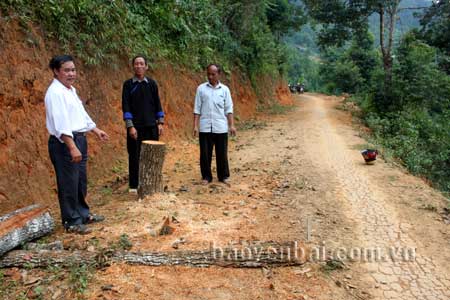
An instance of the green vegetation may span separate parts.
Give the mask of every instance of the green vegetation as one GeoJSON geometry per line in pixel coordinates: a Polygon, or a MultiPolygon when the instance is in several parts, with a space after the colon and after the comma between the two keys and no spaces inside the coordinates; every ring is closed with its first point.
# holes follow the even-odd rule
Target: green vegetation
{"type": "Polygon", "coordinates": [[[241,131],[252,130],[257,129],[261,129],[267,127],[267,122],[253,119],[248,119],[250,120],[243,121],[238,123],[238,130],[241,131]]]}
{"type": "Polygon", "coordinates": [[[338,94],[344,92],[353,94],[352,100],[359,104],[364,119],[373,130],[374,142],[401,160],[412,173],[424,176],[444,191],[450,192],[450,37],[448,29],[450,25],[450,2],[444,1],[429,3],[422,1],[383,1],[381,6],[378,1],[367,0],[350,3],[342,3],[332,6],[316,1],[304,1],[310,14],[322,27],[318,38],[321,51],[320,88],[326,92],[338,94]],[[369,31],[369,18],[374,14],[383,15],[386,22],[383,43],[376,43],[373,36],[369,31]],[[405,6],[421,8],[414,11],[421,13],[419,18],[414,22],[409,18],[410,29],[420,23],[419,27],[399,35],[397,22],[389,23],[390,18],[404,24],[403,19],[405,6]],[[432,5],[426,9],[422,8],[425,4],[432,5]],[[393,39],[388,38],[392,33],[393,39]]]}
{"type": "Polygon", "coordinates": [[[419,208],[433,212],[437,212],[438,211],[437,207],[433,206],[435,205],[433,205],[429,204],[425,205],[419,208]]]}
{"type": "Polygon", "coordinates": [[[100,191],[103,196],[107,196],[112,195],[113,191],[113,189],[112,188],[108,186],[103,186],[105,187],[102,187],[101,191],[100,191]]]}
{"type": "Polygon", "coordinates": [[[345,264],[341,261],[336,259],[328,259],[325,264],[321,266],[321,270],[326,273],[329,273],[333,271],[346,269],[345,268],[345,264]]]}
{"type": "Polygon", "coordinates": [[[115,250],[129,250],[131,249],[133,245],[129,238],[130,237],[126,234],[121,234],[118,241],[110,244],[109,247],[110,249],[115,250]]]}
{"type": "Polygon", "coordinates": [[[83,298],[83,294],[84,294],[87,288],[89,282],[93,275],[94,267],[84,264],[74,264],[69,271],[69,281],[71,289],[76,292],[78,299],[83,298]]]}
{"type": "Polygon", "coordinates": [[[268,112],[268,113],[277,115],[280,114],[285,114],[290,111],[292,111],[295,107],[296,106],[285,105],[281,105],[277,103],[275,103],[269,107],[268,112]]]}
{"type": "Polygon", "coordinates": [[[287,73],[288,80],[290,84],[303,83],[308,90],[319,90],[321,85],[319,73],[319,50],[315,41],[316,37],[315,30],[308,24],[303,26],[300,31],[290,33],[284,40],[286,46],[288,66],[287,73]]]}
{"type": "Polygon", "coordinates": [[[25,31],[30,23],[41,24],[44,34],[58,41],[62,51],[73,53],[87,65],[112,64],[120,58],[129,57],[138,53],[146,54],[154,64],[160,61],[168,61],[198,69],[213,61],[222,63],[226,72],[238,66],[253,79],[262,74],[277,77],[285,71],[286,52],[280,41],[286,32],[294,27],[297,31],[304,22],[302,11],[285,0],[214,1],[210,0],[169,0],[165,1],[113,0],[44,0],[40,1],[24,0],[4,0],[0,5],[2,15],[8,18],[18,18],[25,31]]]}

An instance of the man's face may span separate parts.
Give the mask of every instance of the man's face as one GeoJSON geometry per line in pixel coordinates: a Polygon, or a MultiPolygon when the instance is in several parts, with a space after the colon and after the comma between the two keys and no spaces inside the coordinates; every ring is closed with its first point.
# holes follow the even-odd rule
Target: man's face
{"type": "Polygon", "coordinates": [[[218,69],[216,66],[212,65],[207,70],[207,77],[210,84],[214,86],[219,82],[219,78],[220,74],[218,69]]]}
{"type": "Polygon", "coordinates": [[[73,83],[75,82],[76,76],[76,69],[73,61],[69,61],[62,64],[59,70],[54,70],[54,73],[56,77],[62,84],[68,88],[70,88],[73,83]]]}
{"type": "Polygon", "coordinates": [[[143,77],[145,73],[148,69],[148,66],[145,61],[144,58],[140,57],[137,57],[134,61],[133,66],[134,72],[137,77],[143,77]]]}

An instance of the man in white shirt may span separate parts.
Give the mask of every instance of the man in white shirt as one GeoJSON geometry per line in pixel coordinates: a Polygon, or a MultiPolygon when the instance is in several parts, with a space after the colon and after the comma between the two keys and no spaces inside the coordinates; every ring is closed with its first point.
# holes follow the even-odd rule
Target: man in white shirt
{"type": "Polygon", "coordinates": [[[50,157],[57,177],[58,197],[60,206],[63,225],[67,231],[82,234],[90,233],[90,229],[85,225],[89,223],[103,221],[104,217],[90,213],[89,208],[85,200],[87,192],[87,175],[86,171],[87,153],[87,147],[86,132],[93,131],[101,141],[106,141],[109,137],[105,132],[99,129],[86,112],[82,103],[72,85],[76,78],[76,71],[74,62],[72,57],[68,55],[60,55],[51,59],[49,66],[53,73],[54,78],[45,95],[46,119],[46,125],[50,136],[48,144],[50,157]]]}
{"type": "Polygon", "coordinates": [[[194,126],[193,133],[194,137],[199,135],[200,153],[200,163],[202,179],[202,184],[206,185],[212,181],[211,165],[213,148],[215,147],[217,174],[218,180],[228,184],[230,175],[227,156],[228,132],[233,136],[237,133],[234,125],[233,110],[233,104],[229,88],[219,81],[221,70],[219,65],[211,64],[206,68],[208,81],[200,85],[197,89],[194,107],[194,126]]]}

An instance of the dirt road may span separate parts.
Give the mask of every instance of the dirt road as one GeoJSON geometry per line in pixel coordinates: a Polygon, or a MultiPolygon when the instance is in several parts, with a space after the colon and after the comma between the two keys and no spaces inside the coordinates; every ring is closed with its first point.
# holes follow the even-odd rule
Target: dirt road
{"type": "Polygon", "coordinates": [[[338,184],[334,192],[335,202],[328,205],[341,206],[344,217],[354,222],[352,244],[343,244],[346,249],[353,244],[358,243],[357,248],[368,249],[381,249],[381,259],[375,260],[367,259],[352,266],[353,272],[357,274],[359,283],[365,290],[378,299],[450,299],[449,256],[449,230],[435,214],[431,214],[423,209],[430,208],[441,209],[439,196],[418,180],[397,169],[391,167],[380,161],[375,166],[366,166],[352,146],[364,142],[354,136],[355,132],[332,114],[341,114],[333,110],[334,102],[325,101],[320,97],[309,95],[302,98],[304,104],[300,110],[308,114],[301,124],[306,156],[318,170],[330,173],[330,177],[338,184]]]}
{"type": "MultiPolygon", "coordinates": [[[[179,250],[207,249],[212,243],[217,246],[256,240],[297,241],[311,249],[310,261],[303,266],[266,269],[196,268],[182,267],[152,267],[115,265],[88,275],[89,284],[83,297],[90,299],[352,299],[450,299],[450,230],[439,215],[447,201],[423,181],[380,159],[373,166],[365,165],[359,151],[367,145],[352,125],[350,113],[336,108],[342,102],[337,98],[312,94],[297,95],[295,108],[285,114],[267,116],[244,124],[237,137],[230,141],[230,162],[232,181],[231,186],[215,183],[205,186],[199,185],[198,150],[195,141],[168,144],[170,149],[165,166],[167,193],[140,202],[126,193],[126,185],[103,185],[91,192],[90,201],[95,210],[107,216],[106,222],[92,226],[95,232],[84,237],[65,234],[60,227],[51,239],[64,239],[64,244],[71,248],[106,247],[118,242],[126,233],[134,251],[173,251],[175,241],[179,250]],[[153,237],[152,230],[167,215],[176,217],[175,232],[167,236],[153,237]]],[[[59,293],[66,299],[74,294],[67,274],[43,287],[45,293],[59,293]]],[[[49,271],[31,271],[33,276],[49,277],[49,271]]],[[[119,173],[123,171],[123,166],[118,166],[119,173]]]]}

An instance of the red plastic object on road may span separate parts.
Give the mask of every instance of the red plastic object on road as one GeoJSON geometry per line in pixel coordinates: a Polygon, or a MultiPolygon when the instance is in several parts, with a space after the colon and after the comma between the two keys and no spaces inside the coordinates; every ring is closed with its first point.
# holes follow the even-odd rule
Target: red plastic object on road
{"type": "Polygon", "coordinates": [[[373,164],[375,161],[378,154],[378,151],[375,149],[366,149],[362,151],[361,152],[361,153],[367,165],[368,164],[373,164]]]}

